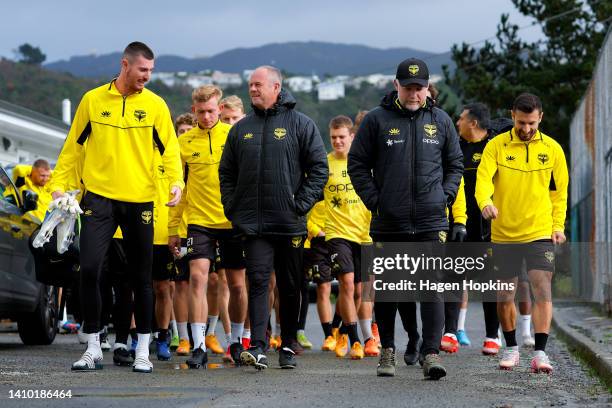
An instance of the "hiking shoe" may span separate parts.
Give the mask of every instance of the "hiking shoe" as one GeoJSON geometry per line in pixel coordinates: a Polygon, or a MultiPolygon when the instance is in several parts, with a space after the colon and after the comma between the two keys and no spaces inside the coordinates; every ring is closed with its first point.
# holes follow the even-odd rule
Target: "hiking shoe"
{"type": "Polygon", "coordinates": [[[307,349],[312,349],[312,344],[306,336],[306,335],[302,333],[298,333],[297,336],[297,341],[301,346],[302,348],[307,349]]]}
{"type": "Polygon", "coordinates": [[[292,369],[296,368],[297,364],[294,351],[288,347],[282,347],[279,351],[279,364],[282,369],[292,369]]]}
{"type": "Polygon", "coordinates": [[[487,355],[494,355],[498,354],[501,346],[501,342],[499,339],[485,338],[482,349],[482,354],[487,355]]]}
{"type": "Polygon", "coordinates": [[[348,352],[349,347],[349,343],[348,334],[343,334],[338,337],[335,350],[336,356],[340,358],[344,358],[348,352]]]}
{"type": "Polygon", "coordinates": [[[176,354],[182,356],[188,356],[190,352],[190,343],[188,339],[180,339],[178,348],[176,350],[176,354]]]}
{"type": "Polygon", "coordinates": [[[470,346],[471,344],[471,342],[467,334],[464,330],[458,330],[456,336],[458,341],[460,345],[466,346],[470,346]]]}
{"type": "Polygon", "coordinates": [[[210,334],[205,336],[205,344],[207,349],[211,350],[212,353],[217,354],[224,354],[224,351],[219,342],[215,334],[210,334]]]}
{"type": "Polygon", "coordinates": [[[117,347],[113,352],[113,363],[117,366],[129,366],[133,365],[134,361],[133,357],[129,351],[126,347],[117,347]]]}
{"type": "Polygon", "coordinates": [[[448,353],[455,353],[458,351],[459,347],[459,343],[455,334],[449,333],[445,333],[441,340],[440,349],[440,350],[445,352],[448,353]]]}
{"type": "Polygon", "coordinates": [[[425,356],[423,366],[423,371],[424,377],[428,378],[432,380],[438,380],[446,375],[446,370],[442,364],[440,356],[432,353],[425,356]]]}
{"type": "Polygon", "coordinates": [[[240,353],[240,360],[243,365],[252,366],[259,370],[267,369],[268,365],[268,361],[266,356],[263,351],[260,347],[250,347],[249,349],[245,350],[240,353]]]}
{"type": "Polygon", "coordinates": [[[110,351],[112,347],[108,339],[108,333],[106,328],[100,332],[100,346],[102,351],[110,351]]]}
{"type": "Polygon", "coordinates": [[[149,360],[148,355],[136,355],[134,362],[132,371],[134,372],[145,373],[151,373],[153,368],[152,364],[149,360]]]}
{"type": "Polygon", "coordinates": [[[156,340],[157,359],[161,361],[167,361],[171,359],[171,353],[167,341],[162,341],[156,340]]]}
{"type": "Polygon", "coordinates": [[[242,345],[245,350],[249,348],[250,347],[250,343],[251,339],[250,338],[246,338],[242,337],[241,340],[242,345]]]}
{"type": "Polygon", "coordinates": [[[527,334],[522,336],[522,346],[526,348],[533,348],[535,345],[535,341],[531,334],[527,334]]]}
{"type": "Polygon", "coordinates": [[[553,368],[548,357],[545,352],[541,351],[536,351],[533,358],[532,358],[530,366],[531,372],[536,373],[552,374],[553,368]]]}
{"type": "Polygon", "coordinates": [[[192,351],[192,354],[190,358],[186,360],[186,363],[190,369],[198,369],[206,365],[208,360],[207,356],[207,352],[202,349],[198,347],[192,351]]]}
{"type": "Polygon", "coordinates": [[[378,326],[377,327],[377,323],[373,322],[371,326],[372,334],[376,342],[377,347],[380,348],[381,348],[381,344],[378,326]]]}
{"type": "Polygon", "coordinates": [[[174,335],[173,335],[170,342],[170,349],[171,351],[175,351],[178,347],[180,343],[180,340],[178,334],[174,335]]]}
{"type": "Polygon", "coordinates": [[[102,363],[103,358],[101,348],[90,348],[88,347],[79,360],[78,360],[72,364],[71,369],[73,371],[92,371],[99,370],[103,368],[102,363]]]}
{"type": "Polygon", "coordinates": [[[396,363],[395,356],[395,352],[393,348],[382,348],[379,362],[377,368],[377,376],[395,376],[395,369],[396,363]]]}
{"type": "Polygon", "coordinates": [[[335,350],[336,346],[336,339],[332,336],[331,335],[326,337],[323,343],[322,347],[322,351],[331,351],[335,350]]]}
{"type": "Polygon", "coordinates": [[[362,345],[358,342],[354,342],[352,346],[350,352],[350,357],[352,360],[356,360],[363,359],[364,357],[364,351],[362,345]]]}
{"type": "Polygon", "coordinates": [[[380,350],[374,338],[369,338],[365,343],[364,348],[364,352],[365,356],[370,357],[375,357],[379,355],[380,354],[380,350]]]}
{"type": "Polygon", "coordinates": [[[517,347],[516,349],[504,348],[499,364],[499,368],[503,370],[512,370],[514,367],[519,366],[520,360],[520,355],[517,347]]]}

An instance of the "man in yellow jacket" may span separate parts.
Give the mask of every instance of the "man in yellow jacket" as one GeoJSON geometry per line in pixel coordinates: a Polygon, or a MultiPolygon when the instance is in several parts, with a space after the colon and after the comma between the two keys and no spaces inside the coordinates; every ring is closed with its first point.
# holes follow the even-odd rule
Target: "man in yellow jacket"
{"type": "MultiPolygon", "coordinates": [[[[536,96],[525,92],[515,99],[512,111],[514,126],[510,131],[499,135],[486,145],[477,171],[476,200],[484,218],[491,220],[491,241],[495,244],[493,253],[496,278],[514,283],[516,289],[517,278],[524,260],[535,299],[532,315],[535,331],[535,350],[531,365],[532,372],[552,373],[552,366],[545,352],[552,316],[551,283],[554,266],[554,245],[565,243],[564,227],[567,205],[568,171],[565,156],[561,147],[555,140],[538,130],[543,114],[541,100],[536,96]]],[[[514,303],[515,290],[498,291],[498,313],[506,342],[506,347],[499,363],[501,369],[511,369],[519,364],[519,354],[516,338],[516,309],[514,303]]]]}
{"type": "Polygon", "coordinates": [[[180,162],[178,145],[169,110],[163,99],[144,88],[153,70],[155,56],[148,46],[139,42],[132,42],[124,49],[119,76],[107,84],[91,90],[84,95],[78,107],[67,138],[60,154],[51,184],[55,204],[75,206],[63,195],[67,191],[84,185],[85,193],[81,202],[83,213],[80,239],[81,303],[85,323],[83,329],[88,338],[87,351],[71,366],[74,371],[87,371],[101,368],[102,355],[99,338],[101,310],[100,281],[102,266],[114,233],[119,225],[123,233],[134,295],[136,324],[139,338],[133,370],[139,372],[152,372],[152,365],[148,358],[148,352],[153,304],[151,281],[153,249],[153,203],[156,193],[154,167],[156,155],[161,155],[163,165],[169,179],[170,199],[166,205],[175,206],[180,200],[184,185],[180,162]]]}

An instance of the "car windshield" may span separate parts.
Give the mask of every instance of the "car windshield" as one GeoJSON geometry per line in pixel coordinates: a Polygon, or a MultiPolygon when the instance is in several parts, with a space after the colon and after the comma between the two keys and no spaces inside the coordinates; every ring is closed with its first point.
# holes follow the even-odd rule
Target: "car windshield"
{"type": "Polygon", "coordinates": [[[4,168],[0,167],[0,192],[3,198],[2,202],[6,203],[7,202],[15,206],[19,206],[19,201],[17,192],[15,187],[7,173],[4,168]]]}

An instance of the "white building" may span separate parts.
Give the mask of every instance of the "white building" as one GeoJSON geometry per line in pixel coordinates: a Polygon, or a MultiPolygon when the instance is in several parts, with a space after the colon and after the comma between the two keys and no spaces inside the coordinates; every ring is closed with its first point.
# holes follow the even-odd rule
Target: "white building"
{"type": "Polygon", "coordinates": [[[217,85],[222,88],[231,87],[238,87],[242,85],[242,79],[240,74],[234,73],[226,73],[219,71],[214,71],[212,74],[212,81],[217,85]]]}
{"type": "Polygon", "coordinates": [[[313,81],[312,77],[300,76],[296,76],[290,77],[284,80],[285,84],[294,92],[311,92],[313,89],[313,81]]]}
{"type": "Polygon", "coordinates": [[[195,89],[205,85],[209,85],[213,84],[213,80],[211,76],[196,74],[189,74],[185,79],[185,83],[189,86],[195,89]]]}
{"type": "Polygon", "coordinates": [[[337,100],[345,97],[345,86],[343,82],[334,82],[329,81],[318,84],[317,88],[318,94],[318,100],[321,101],[337,100]]]}

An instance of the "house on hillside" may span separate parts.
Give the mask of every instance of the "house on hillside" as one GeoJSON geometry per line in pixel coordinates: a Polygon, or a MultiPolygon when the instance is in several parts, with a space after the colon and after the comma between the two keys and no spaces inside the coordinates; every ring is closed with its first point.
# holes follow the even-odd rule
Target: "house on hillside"
{"type": "Polygon", "coordinates": [[[289,87],[292,92],[311,92],[313,89],[313,81],[312,77],[300,76],[295,76],[293,77],[289,77],[284,80],[285,84],[289,87]]]}
{"type": "Polygon", "coordinates": [[[219,71],[214,71],[212,74],[212,81],[217,85],[222,88],[233,87],[238,87],[242,85],[242,79],[240,74],[234,73],[226,73],[219,71]]]}
{"type": "Polygon", "coordinates": [[[327,101],[340,99],[345,97],[345,86],[344,82],[327,81],[321,83],[317,85],[318,97],[318,101],[327,101]]]}

